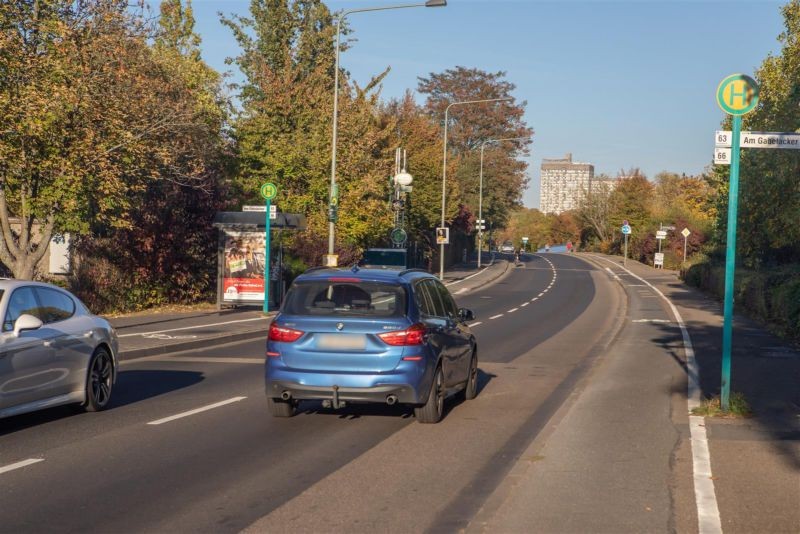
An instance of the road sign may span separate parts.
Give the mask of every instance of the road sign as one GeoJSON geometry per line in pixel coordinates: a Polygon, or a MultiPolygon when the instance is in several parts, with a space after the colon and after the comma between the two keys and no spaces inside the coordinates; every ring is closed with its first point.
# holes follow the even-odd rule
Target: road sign
{"type": "Polygon", "coordinates": [[[523,243],[528,243],[529,239],[529,237],[522,237],[521,239],[523,243]]]}
{"type": "Polygon", "coordinates": [[[755,108],[758,103],[759,87],[753,79],[743,74],[734,74],[723,79],[717,90],[717,102],[722,110],[733,116],[731,137],[730,174],[727,227],[725,276],[724,289],[722,359],[721,388],[721,408],[726,412],[729,408],[731,359],[733,306],[733,292],[735,265],[740,153],[741,144],[742,116],[755,108]]]}
{"type": "Polygon", "coordinates": [[[481,230],[485,230],[486,228],[487,227],[483,224],[478,224],[476,227],[476,229],[481,230]]]}
{"type": "Polygon", "coordinates": [[[275,184],[267,182],[262,185],[260,189],[261,196],[266,200],[270,200],[274,199],[277,194],[278,190],[277,186],[275,184]]]}
{"type": "Polygon", "coordinates": [[[628,235],[631,234],[632,231],[631,226],[626,223],[621,227],[621,231],[624,235],[628,235]]]}
{"type": "Polygon", "coordinates": [[[265,212],[266,210],[266,205],[243,205],[242,207],[242,211],[245,212],[265,212]]]}
{"type": "Polygon", "coordinates": [[[716,130],[715,133],[715,147],[730,147],[732,142],[732,131],[724,131],[716,130]]]}
{"type": "Polygon", "coordinates": [[[654,256],[654,266],[658,267],[659,266],[663,268],[664,260],[664,253],[657,252],[654,256]]]}
{"type": "Polygon", "coordinates": [[[673,231],[677,228],[674,226],[661,225],[661,230],[669,231],[673,231]]]}
{"type": "Polygon", "coordinates": [[[730,165],[732,148],[716,148],[714,152],[714,164],[721,165],[730,165]]]}
{"type": "Polygon", "coordinates": [[[476,219],[476,223],[483,224],[486,222],[484,219],[476,219]]]}
{"type": "Polygon", "coordinates": [[[688,228],[684,228],[681,232],[681,233],[686,239],[691,233],[691,232],[688,228]]]}
{"type": "Polygon", "coordinates": [[[407,233],[404,229],[400,228],[395,228],[391,233],[390,237],[393,243],[394,244],[399,246],[405,244],[407,237],[407,233]]]}
{"type": "Polygon", "coordinates": [[[658,240],[662,240],[666,239],[667,235],[667,232],[662,230],[660,230],[656,232],[656,239],[658,240]]]}
{"type": "Polygon", "coordinates": [[[334,254],[324,254],[323,257],[323,266],[328,267],[338,267],[338,255],[334,254]]]}
{"type": "Polygon", "coordinates": [[[338,207],[339,193],[339,188],[338,184],[334,184],[331,191],[330,206],[337,207],[338,207]]]}
{"type": "MultiPolygon", "coordinates": [[[[742,131],[740,135],[740,148],[779,149],[800,149],[800,133],[792,132],[772,132],[742,131]]],[[[715,146],[720,147],[726,146],[730,148],[732,139],[732,131],[715,131],[715,146]],[[728,140],[726,144],[720,144],[719,138],[724,138],[728,140]]]]}
{"type": "Polygon", "coordinates": [[[436,245],[444,245],[449,244],[449,228],[445,227],[437,227],[436,230],[436,245]]]}
{"type": "Polygon", "coordinates": [[[757,83],[750,77],[743,74],[734,74],[725,78],[720,84],[717,91],[717,103],[722,110],[730,115],[739,116],[743,115],[753,110],[758,102],[759,89],[757,83]]]}

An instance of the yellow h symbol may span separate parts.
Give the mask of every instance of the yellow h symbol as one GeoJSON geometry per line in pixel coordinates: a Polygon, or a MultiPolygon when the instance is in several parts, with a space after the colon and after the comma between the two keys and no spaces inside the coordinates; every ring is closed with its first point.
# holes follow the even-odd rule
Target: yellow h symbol
{"type": "Polygon", "coordinates": [[[747,84],[744,81],[738,80],[733,82],[729,85],[728,104],[731,108],[738,109],[745,108],[749,103],[749,93],[747,84]],[[741,106],[736,106],[735,101],[736,98],[741,98],[741,106]],[[736,91],[738,87],[740,90],[736,91]]]}

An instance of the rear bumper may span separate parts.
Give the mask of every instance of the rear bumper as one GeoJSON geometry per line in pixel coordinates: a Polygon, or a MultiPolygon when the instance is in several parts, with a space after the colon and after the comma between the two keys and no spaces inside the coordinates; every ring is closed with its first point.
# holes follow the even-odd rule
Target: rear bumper
{"type": "Polygon", "coordinates": [[[399,403],[416,404],[420,403],[418,392],[409,384],[383,384],[370,387],[322,386],[312,386],[289,381],[275,380],[267,380],[266,385],[266,396],[276,398],[280,398],[283,393],[288,391],[294,400],[333,400],[335,388],[339,400],[351,403],[387,403],[387,396],[394,395],[399,403]]]}

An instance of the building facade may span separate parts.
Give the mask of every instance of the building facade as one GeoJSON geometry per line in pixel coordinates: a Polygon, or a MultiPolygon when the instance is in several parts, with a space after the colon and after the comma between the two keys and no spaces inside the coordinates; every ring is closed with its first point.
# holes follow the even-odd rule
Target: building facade
{"type": "Polygon", "coordinates": [[[542,159],[541,172],[540,210],[544,213],[553,213],[557,214],[578,208],[583,197],[593,184],[594,174],[594,165],[587,163],[573,162],[571,153],[567,153],[564,159],[542,159]]]}

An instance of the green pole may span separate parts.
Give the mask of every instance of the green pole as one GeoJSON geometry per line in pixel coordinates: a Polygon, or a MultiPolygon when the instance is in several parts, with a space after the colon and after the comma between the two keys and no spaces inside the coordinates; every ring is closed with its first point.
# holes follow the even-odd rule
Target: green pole
{"type": "Polygon", "coordinates": [[[270,213],[271,201],[267,198],[266,203],[265,232],[265,255],[264,278],[264,297],[263,312],[266,313],[269,311],[269,295],[270,273],[270,213]]]}
{"type": "Polygon", "coordinates": [[[627,265],[628,244],[628,233],[624,234],[624,254],[623,265],[627,265]]]}
{"type": "Polygon", "coordinates": [[[733,116],[733,123],[730,180],[727,229],[726,262],[725,267],[723,340],[722,359],[721,396],[721,407],[723,411],[729,411],[731,364],[733,305],[733,296],[735,265],[739,175],[740,151],[740,141],[742,122],[741,116],[733,116]]]}

